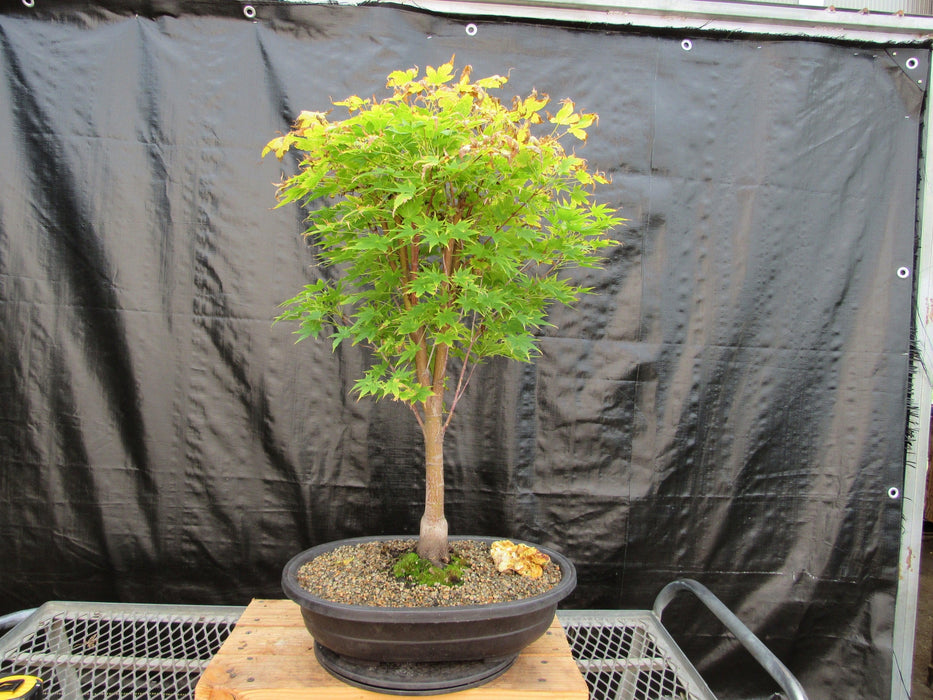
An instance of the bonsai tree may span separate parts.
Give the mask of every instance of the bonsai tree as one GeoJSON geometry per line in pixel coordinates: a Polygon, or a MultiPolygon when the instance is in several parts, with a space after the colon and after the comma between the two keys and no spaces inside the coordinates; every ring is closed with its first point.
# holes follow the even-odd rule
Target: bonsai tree
{"type": "Polygon", "coordinates": [[[285,303],[277,320],[298,321],[298,340],[327,334],[335,348],[347,341],[371,350],[372,364],[353,385],[359,397],[389,398],[408,404],[423,433],[425,453],[425,508],[416,552],[436,565],[448,560],[448,528],[444,513],[444,435],[478,363],[495,356],[530,362],[536,352],[534,331],[547,324],[547,308],[554,303],[570,304],[588,291],[559,274],[569,266],[596,267],[605,248],[614,244],[606,232],[620,221],[609,207],[593,202],[592,187],[609,181],[560,144],[565,135],[584,141],[597,116],[576,111],[574,103],[565,99],[554,114],[542,113],[550,99],[534,91],[506,106],[488,92],[508,82],[499,74],[473,81],[469,65],[457,77],[452,60],[442,66],[393,72],[386,81],[393,94],[381,100],[352,96],[332,104],[347,109],[348,117],[332,122],[326,112],[301,112],[291,131],[269,142],[262,155],[272,152],[280,159],[290,150],[300,152],[298,172],[278,185],[278,206],[296,202],[311,209],[305,235],[313,241],[320,266],[332,270],[285,303]]]}

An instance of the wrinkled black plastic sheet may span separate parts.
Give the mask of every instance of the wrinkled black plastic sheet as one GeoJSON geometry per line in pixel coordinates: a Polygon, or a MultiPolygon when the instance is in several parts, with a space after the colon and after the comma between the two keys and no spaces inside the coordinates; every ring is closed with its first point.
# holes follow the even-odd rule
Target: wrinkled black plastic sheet
{"type": "MultiPolygon", "coordinates": [[[[706,583],[780,654],[815,698],[887,697],[892,668],[892,628],[901,502],[887,493],[903,483],[912,279],[896,273],[913,266],[922,90],[886,49],[797,41],[661,36],[529,23],[479,21],[472,37],[461,20],[384,7],[260,6],[257,21],[246,20],[237,3],[133,7],[133,3],[38,2],[0,17],[0,612],[60,599],[244,604],[252,597],[279,597],[279,569],[295,551],[342,536],[415,532],[420,514],[422,453],[416,426],[404,406],[353,400],[347,390],[366,358],[351,348],[331,356],[329,342],[295,344],[287,326],[269,327],[277,305],[314,276],[297,208],[270,209],[283,165],[258,156],[263,145],[304,109],[325,109],[329,98],[380,93],[389,70],[456,59],[481,75],[511,71],[505,97],[535,88],[601,115],[583,155],[614,179],[601,195],[630,219],[606,267],[579,276],[598,291],[572,311],[555,309],[534,365],[489,364],[480,369],[447,439],[448,514],[453,532],[523,537],[559,548],[577,563],[581,585],[569,604],[589,608],[647,608],[664,582],[686,575],[706,583]]],[[[678,602],[666,620],[722,693],[745,692],[760,682],[714,621],[678,602]]],[[[925,71],[927,52],[911,49],[925,71]]]]}

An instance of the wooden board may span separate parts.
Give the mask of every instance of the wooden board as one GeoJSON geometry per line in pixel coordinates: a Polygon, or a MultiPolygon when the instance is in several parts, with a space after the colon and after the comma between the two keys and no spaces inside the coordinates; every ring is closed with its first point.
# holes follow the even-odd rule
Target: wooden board
{"type": "MultiPolygon", "coordinates": [[[[196,687],[194,700],[384,700],[390,696],[357,688],[339,681],[321,667],[314,655],[312,638],[305,628],[298,605],[289,600],[254,600],[246,609],[236,626],[203,673],[196,687]]],[[[588,689],[572,657],[563,629],[555,618],[545,635],[527,647],[507,672],[485,685],[441,696],[467,700],[588,700],[588,689]]]]}

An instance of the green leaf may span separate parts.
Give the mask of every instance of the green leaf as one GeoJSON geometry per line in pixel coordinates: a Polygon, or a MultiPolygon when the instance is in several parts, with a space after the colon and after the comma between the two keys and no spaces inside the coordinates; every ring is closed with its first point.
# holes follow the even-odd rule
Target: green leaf
{"type": "Polygon", "coordinates": [[[369,251],[386,252],[393,248],[391,239],[378,233],[375,233],[363,236],[351,244],[348,244],[348,248],[358,251],[369,251]]]}
{"type": "Polygon", "coordinates": [[[405,204],[409,202],[413,199],[414,195],[414,190],[408,192],[404,192],[397,195],[393,200],[392,215],[396,214],[397,210],[405,204]]]}
{"type": "Polygon", "coordinates": [[[497,355],[528,362],[535,355],[535,330],[547,324],[547,310],[552,303],[571,303],[590,290],[574,284],[566,269],[598,265],[606,249],[616,244],[607,233],[621,221],[609,205],[595,203],[592,189],[609,180],[565,148],[561,139],[585,141],[596,115],[576,112],[573,102],[565,99],[551,121],[558,126],[549,134],[538,133],[548,96],[535,93],[514,99],[507,108],[490,92],[508,81],[498,74],[473,81],[467,66],[454,84],[453,59],[418,78],[418,68],[391,72],[387,79],[388,97],[365,100],[355,95],[332,103],[349,110],[346,119],[330,122],[325,112],[302,111],[289,133],[270,140],[262,154],[291,152],[299,157],[298,171],[276,190],[279,207],[292,202],[307,207],[306,234],[323,276],[284,304],[275,320],[296,323],[298,339],[328,336],[335,351],[344,341],[366,346],[372,360],[353,384],[357,395],[403,401],[415,407],[432,396],[432,388],[417,381],[417,366],[439,346],[447,346],[451,356],[479,361],[497,355]]]}
{"type": "Polygon", "coordinates": [[[435,268],[430,268],[422,271],[412,280],[409,286],[411,292],[419,296],[433,295],[438,293],[442,285],[447,281],[447,277],[442,271],[435,268]]]}
{"type": "Polygon", "coordinates": [[[439,310],[434,317],[434,326],[438,328],[444,328],[459,324],[460,316],[457,312],[449,308],[445,308],[439,310]]]}
{"type": "Polygon", "coordinates": [[[342,326],[330,337],[333,339],[332,346],[332,350],[335,351],[342,342],[351,338],[352,337],[350,327],[342,326]]]}

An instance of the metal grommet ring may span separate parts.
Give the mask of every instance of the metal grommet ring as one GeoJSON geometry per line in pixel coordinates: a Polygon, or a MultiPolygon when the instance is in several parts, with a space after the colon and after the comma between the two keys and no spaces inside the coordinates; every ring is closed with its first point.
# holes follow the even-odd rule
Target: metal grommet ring
{"type": "Polygon", "coordinates": [[[22,0],[22,4],[27,8],[31,8],[35,6],[35,0],[22,0]]]}
{"type": "Polygon", "coordinates": [[[478,26],[474,23],[470,23],[465,26],[465,31],[468,36],[475,36],[478,31],[478,26]]]}
{"type": "Polygon", "coordinates": [[[693,42],[689,39],[684,39],[681,43],[682,50],[689,51],[693,48],[693,42]]]}
{"type": "Polygon", "coordinates": [[[907,59],[905,63],[905,67],[910,70],[916,69],[919,65],[919,61],[916,57],[912,57],[907,59]]]}
{"type": "Polygon", "coordinates": [[[250,5],[245,5],[243,8],[243,12],[244,16],[248,19],[254,19],[256,16],[256,10],[254,6],[250,5]]]}
{"type": "Polygon", "coordinates": [[[900,495],[900,490],[896,487],[889,488],[887,493],[890,499],[898,499],[900,495]]]}
{"type": "Polygon", "coordinates": [[[910,275],[910,269],[903,266],[898,268],[896,274],[901,279],[907,279],[910,275]]]}

